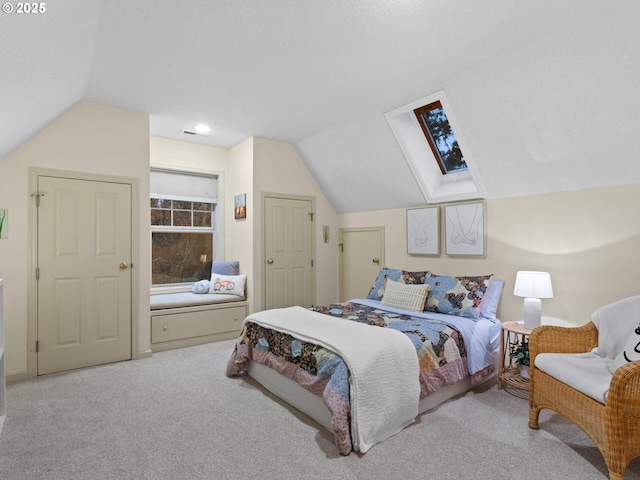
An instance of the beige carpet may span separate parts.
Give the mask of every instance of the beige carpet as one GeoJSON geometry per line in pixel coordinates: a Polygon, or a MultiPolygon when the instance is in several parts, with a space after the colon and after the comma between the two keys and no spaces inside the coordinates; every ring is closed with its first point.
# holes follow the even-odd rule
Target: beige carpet
{"type": "MultiPolygon", "coordinates": [[[[413,425],[361,455],[340,456],[329,433],[297,411],[293,411],[248,379],[228,379],[223,373],[233,342],[229,341],[154,354],[152,358],[50,375],[9,385],[7,395],[8,414],[4,432],[0,436],[0,478],[4,480],[71,479],[362,479],[552,479],[599,480],[607,478],[604,462],[592,442],[576,427],[549,411],[542,411],[540,431],[527,428],[527,401],[497,389],[495,382],[459,397],[421,416],[413,425]]],[[[640,479],[640,460],[634,461],[627,471],[627,480],[640,479]]]]}

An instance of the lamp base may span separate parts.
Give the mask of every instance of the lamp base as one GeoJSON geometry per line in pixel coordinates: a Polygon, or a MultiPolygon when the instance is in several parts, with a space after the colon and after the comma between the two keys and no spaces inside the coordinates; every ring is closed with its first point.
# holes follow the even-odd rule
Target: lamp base
{"type": "Polygon", "coordinates": [[[541,325],[541,299],[537,298],[524,298],[524,327],[530,330],[541,325]]]}

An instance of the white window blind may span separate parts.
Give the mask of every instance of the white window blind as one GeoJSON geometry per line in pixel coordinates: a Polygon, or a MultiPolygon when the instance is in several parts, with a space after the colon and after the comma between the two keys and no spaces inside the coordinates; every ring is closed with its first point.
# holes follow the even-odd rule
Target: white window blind
{"type": "Polygon", "coordinates": [[[214,176],[183,172],[156,170],[151,170],[150,177],[150,189],[152,198],[166,198],[164,199],[199,201],[211,203],[217,203],[217,178],[214,176]]]}

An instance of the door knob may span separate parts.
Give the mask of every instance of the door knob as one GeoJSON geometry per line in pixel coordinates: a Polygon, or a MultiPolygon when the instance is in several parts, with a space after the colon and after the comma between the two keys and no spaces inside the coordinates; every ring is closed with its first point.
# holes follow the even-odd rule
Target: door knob
{"type": "Polygon", "coordinates": [[[128,268],[128,264],[126,262],[122,262],[119,266],[120,269],[122,270],[126,270],[128,268]]]}
{"type": "Polygon", "coordinates": [[[271,265],[272,263],[273,265],[274,261],[272,258],[268,258],[270,259],[267,259],[267,264],[271,265]]]}
{"type": "Polygon", "coordinates": [[[378,264],[380,260],[379,259],[378,257],[374,257],[372,260],[373,263],[378,264]]]}

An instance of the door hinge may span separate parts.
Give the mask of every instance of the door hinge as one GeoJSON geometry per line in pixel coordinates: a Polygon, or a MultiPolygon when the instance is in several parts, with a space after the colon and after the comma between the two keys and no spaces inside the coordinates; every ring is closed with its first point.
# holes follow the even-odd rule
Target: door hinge
{"type": "Polygon", "coordinates": [[[315,220],[314,219],[314,215],[316,215],[312,212],[310,213],[309,213],[311,221],[315,220]]]}
{"type": "Polygon", "coordinates": [[[343,252],[344,243],[343,245],[343,243],[339,243],[338,245],[340,249],[341,252],[343,252]]]}
{"type": "Polygon", "coordinates": [[[36,267],[36,273],[35,271],[36,279],[37,280],[39,280],[40,275],[40,271],[39,267],[36,267]]]}
{"type": "Polygon", "coordinates": [[[35,352],[38,353],[39,351],[39,340],[36,340],[35,345],[35,352]]]}
{"type": "Polygon", "coordinates": [[[311,267],[315,266],[314,265],[314,261],[315,260],[311,259],[311,267]]]}
{"type": "Polygon", "coordinates": [[[35,197],[36,203],[36,207],[39,207],[40,205],[40,197],[44,196],[46,194],[44,193],[37,192],[30,195],[33,197],[35,197]]]}

